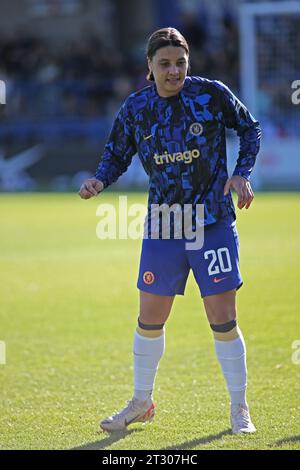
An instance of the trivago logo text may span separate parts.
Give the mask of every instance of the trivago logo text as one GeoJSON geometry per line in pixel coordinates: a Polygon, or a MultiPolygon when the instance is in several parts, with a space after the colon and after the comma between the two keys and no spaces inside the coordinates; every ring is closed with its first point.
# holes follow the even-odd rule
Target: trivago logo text
{"type": "Polygon", "coordinates": [[[188,150],[183,152],[176,152],[172,154],[171,154],[166,151],[162,154],[160,155],[156,154],[152,157],[155,159],[155,163],[158,165],[165,163],[171,163],[183,161],[184,163],[189,164],[192,162],[193,158],[197,158],[200,156],[200,152],[197,148],[192,150],[188,150]]]}

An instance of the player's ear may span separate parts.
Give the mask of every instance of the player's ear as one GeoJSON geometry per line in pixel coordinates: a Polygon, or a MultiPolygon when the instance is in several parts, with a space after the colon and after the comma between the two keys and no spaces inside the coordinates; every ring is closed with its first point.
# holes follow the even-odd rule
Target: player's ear
{"type": "Polygon", "coordinates": [[[154,75],[153,72],[153,62],[151,58],[147,57],[148,69],[149,70],[146,79],[147,77],[147,80],[151,81],[155,81],[154,75]]]}

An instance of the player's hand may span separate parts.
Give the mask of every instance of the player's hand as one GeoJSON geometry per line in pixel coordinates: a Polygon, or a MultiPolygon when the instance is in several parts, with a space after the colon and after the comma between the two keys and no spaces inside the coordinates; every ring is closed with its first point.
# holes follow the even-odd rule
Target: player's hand
{"type": "Polygon", "coordinates": [[[226,181],[224,189],[224,195],[228,195],[230,188],[233,188],[237,193],[238,197],[238,201],[237,205],[239,209],[245,208],[248,209],[253,201],[254,195],[249,181],[242,177],[237,175],[234,175],[226,181]]]}
{"type": "Polygon", "coordinates": [[[100,180],[93,178],[89,179],[86,179],[81,186],[79,191],[78,193],[82,199],[88,199],[94,196],[96,196],[101,192],[103,191],[104,187],[103,183],[100,180]]]}

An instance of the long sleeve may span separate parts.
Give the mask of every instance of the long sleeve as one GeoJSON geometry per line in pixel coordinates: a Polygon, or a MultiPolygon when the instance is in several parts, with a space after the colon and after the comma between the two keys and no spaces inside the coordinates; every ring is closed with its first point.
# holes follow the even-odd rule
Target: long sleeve
{"type": "Polygon", "coordinates": [[[133,139],[132,124],[128,108],[126,102],[125,102],[121,108],[115,120],[108,139],[104,149],[103,156],[99,164],[95,174],[96,178],[102,181],[105,188],[114,182],[126,171],[132,160],[133,155],[136,153],[136,147],[133,139]]]}
{"type": "Polygon", "coordinates": [[[250,113],[243,103],[232,93],[230,89],[221,82],[215,82],[222,93],[222,106],[224,122],[226,127],[235,129],[240,140],[239,154],[233,174],[241,176],[248,180],[253,169],[260,146],[261,131],[259,123],[250,113]]]}

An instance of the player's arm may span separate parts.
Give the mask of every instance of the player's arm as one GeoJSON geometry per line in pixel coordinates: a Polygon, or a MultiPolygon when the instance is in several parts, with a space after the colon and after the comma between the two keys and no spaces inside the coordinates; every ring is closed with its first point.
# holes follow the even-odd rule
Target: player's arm
{"type": "Polygon", "coordinates": [[[240,139],[240,145],[239,154],[235,168],[232,177],[227,180],[224,189],[224,193],[226,196],[232,187],[237,193],[238,197],[238,206],[241,210],[244,206],[248,210],[254,197],[250,182],[250,176],[256,160],[260,145],[261,131],[259,123],[250,113],[243,103],[232,93],[230,89],[220,82],[216,82],[221,94],[222,106],[224,122],[226,127],[235,129],[240,139]]]}
{"type": "Polygon", "coordinates": [[[132,120],[127,106],[125,101],[115,120],[107,143],[105,146],[103,156],[99,164],[95,174],[95,178],[85,180],[81,186],[79,192],[80,197],[84,199],[88,199],[98,194],[118,179],[120,175],[126,171],[132,160],[133,155],[136,153],[136,148],[133,137],[132,126],[132,120]]]}

